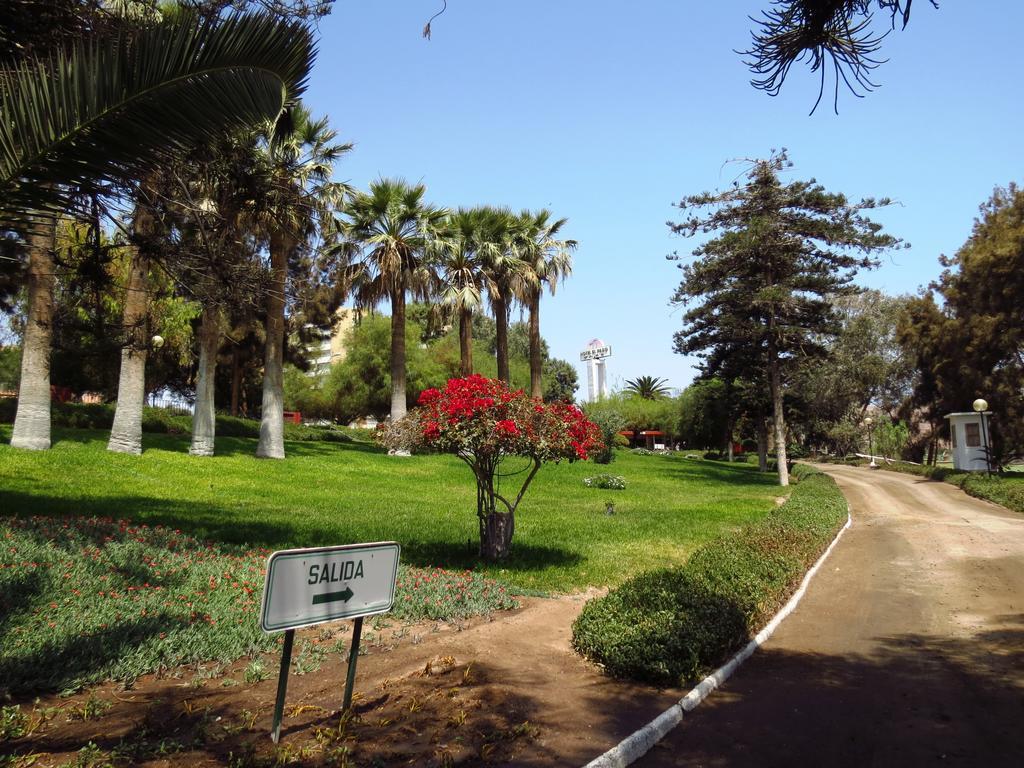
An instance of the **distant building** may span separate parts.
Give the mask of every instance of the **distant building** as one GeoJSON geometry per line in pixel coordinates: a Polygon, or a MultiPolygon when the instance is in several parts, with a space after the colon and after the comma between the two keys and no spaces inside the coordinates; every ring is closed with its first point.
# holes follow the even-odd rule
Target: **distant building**
{"type": "Polygon", "coordinates": [[[343,360],[347,352],[344,342],[345,337],[354,325],[355,321],[355,311],[349,308],[338,308],[335,323],[330,331],[322,331],[320,340],[309,344],[307,350],[311,357],[311,365],[308,376],[324,376],[330,370],[331,366],[343,360]]]}

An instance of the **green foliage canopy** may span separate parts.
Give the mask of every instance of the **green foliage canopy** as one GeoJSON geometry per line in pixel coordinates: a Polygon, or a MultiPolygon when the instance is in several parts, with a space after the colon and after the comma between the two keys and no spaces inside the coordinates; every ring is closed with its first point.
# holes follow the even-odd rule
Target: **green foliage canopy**
{"type": "Polygon", "coordinates": [[[314,54],[311,32],[301,23],[283,22],[269,15],[235,15],[222,19],[200,20],[189,14],[177,14],[169,20],[141,29],[96,39],[78,36],[52,53],[28,56],[0,71],[0,111],[6,118],[0,125],[0,218],[20,222],[32,210],[62,211],[69,206],[71,194],[102,192],[104,181],[131,182],[173,154],[231,128],[277,118],[286,105],[303,92],[314,54]]]}
{"type": "Polygon", "coordinates": [[[733,377],[766,381],[771,391],[781,485],[788,484],[784,447],[787,440],[783,410],[783,382],[793,359],[825,355],[824,339],[836,332],[838,325],[832,301],[859,292],[851,282],[858,269],[876,266],[872,253],[899,245],[899,240],[885,233],[864,212],[890,203],[889,199],[867,199],[851,204],[844,195],[828,192],[814,180],[781,183],[780,172],[791,166],[785,150],[752,163],[745,182],[725,191],[687,196],[678,205],[689,217],[668,225],[674,233],[689,237],[701,233],[713,236],[693,251],[694,261],[680,265],[684,277],[671,300],[686,307],[682,329],[675,334],[675,348],[678,353],[701,355],[706,376],[725,370],[733,377]]]}
{"type": "Polygon", "coordinates": [[[941,425],[943,413],[968,410],[975,397],[984,397],[996,415],[992,420],[993,443],[997,453],[1006,456],[1024,451],[1024,326],[1021,322],[1021,309],[1024,305],[1024,191],[1013,184],[996,190],[981,207],[970,237],[952,258],[942,258],[945,271],[927,292],[910,302],[899,326],[899,339],[912,356],[919,376],[914,391],[914,404],[926,409],[935,426],[941,425]]]}
{"type": "Polygon", "coordinates": [[[716,378],[697,381],[685,389],[679,398],[678,415],[678,435],[684,447],[698,449],[720,449],[728,444],[731,422],[731,394],[725,382],[716,378]]]}

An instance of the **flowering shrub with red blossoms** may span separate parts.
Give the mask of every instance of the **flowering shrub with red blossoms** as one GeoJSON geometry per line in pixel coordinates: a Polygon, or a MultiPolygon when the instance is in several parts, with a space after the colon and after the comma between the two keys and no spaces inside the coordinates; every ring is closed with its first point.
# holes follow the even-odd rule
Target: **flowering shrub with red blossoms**
{"type": "Polygon", "coordinates": [[[419,396],[419,407],[412,414],[420,426],[422,445],[463,456],[526,456],[548,461],[587,459],[590,453],[603,445],[599,431],[573,404],[545,404],[526,396],[522,390],[511,391],[503,382],[473,375],[466,378],[449,380],[444,390],[427,389],[419,396]]]}
{"type": "Polygon", "coordinates": [[[502,559],[508,555],[514,524],[514,512],[542,463],[584,460],[603,446],[599,428],[585,417],[575,405],[559,403],[547,404],[529,397],[521,390],[510,390],[503,382],[473,375],[462,379],[450,379],[443,390],[427,389],[420,396],[417,407],[401,420],[380,430],[379,440],[389,448],[427,448],[455,454],[472,469],[477,485],[477,513],[480,520],[481,555],[490,559],[502,559]],[[515,472],[500,473],[501,462],[512,457],[525,457],[526,465],[515,472]],[[500,486],[502,477],[516,477],[524,475],[520,483],[513,482],[512,491],[503,491],[500,486]]]}

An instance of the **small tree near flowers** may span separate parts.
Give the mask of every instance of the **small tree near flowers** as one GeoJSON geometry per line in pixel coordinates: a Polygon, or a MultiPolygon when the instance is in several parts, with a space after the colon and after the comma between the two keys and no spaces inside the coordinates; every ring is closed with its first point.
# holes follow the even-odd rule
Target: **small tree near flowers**
{"type": "Polygon", "coordinates": [[[544,462],[585,460],[602,445],[599,428],[591,422],[574,405],[557,403],[547,404],[529,397],[521,390],[510,391],[503,382],[475,375],[449,381],[443,390],[427,389],[420,396],[417,406],[406,417],[383,428],[379,433],[380,442],[391,449],[424,447],[455,454],[472,469],[476,482],[481,557],[494,561],[505,559],[510,554],[515,512],[527,489],[544,462]],[[502,473],[503,462],[512,457],[526,458],[527,466],[502,473]],[[511,479],[511,490],[503,490],[500,485],[505,478],[511,479]]]}

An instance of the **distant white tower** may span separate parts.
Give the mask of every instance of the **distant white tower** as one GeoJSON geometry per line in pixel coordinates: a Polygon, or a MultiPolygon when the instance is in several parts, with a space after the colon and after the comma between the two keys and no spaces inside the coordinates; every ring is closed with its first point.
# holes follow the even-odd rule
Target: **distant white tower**
{"type": "Polygon", "coordinates": [[[588,401],[594,401],[608,396],[606,369],[605,359],[611,356],[612,352],[611,347],[599,339],[592,339],[580,355],[581,361],[587,362],[588,380],[588,401]]]}

